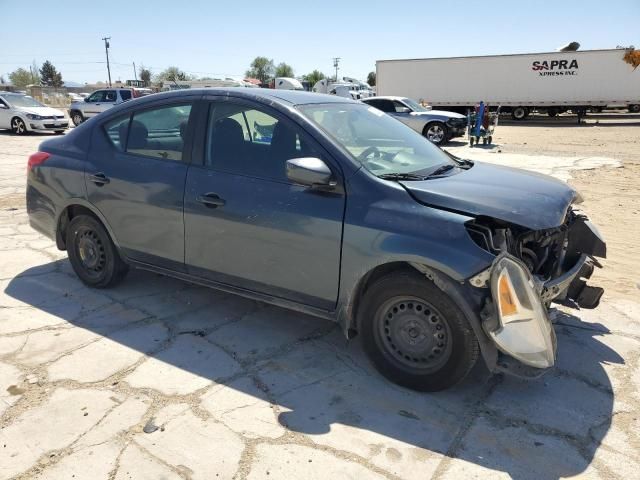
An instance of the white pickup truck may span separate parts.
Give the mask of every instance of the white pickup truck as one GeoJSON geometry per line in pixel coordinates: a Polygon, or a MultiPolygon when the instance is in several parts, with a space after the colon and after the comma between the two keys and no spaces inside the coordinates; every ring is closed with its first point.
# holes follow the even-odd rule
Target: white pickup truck
{"type": "Polygon", "coordinates": [[[84,101],[74,101],[71,105],[69,111],[69,115],[75,125],[77,126],[86,120],[119,104],[132,99],[138,97],[151,93],[151,90],[147,89],[121,88],[107,88],[95,91],[84,99],[84,101]]]}

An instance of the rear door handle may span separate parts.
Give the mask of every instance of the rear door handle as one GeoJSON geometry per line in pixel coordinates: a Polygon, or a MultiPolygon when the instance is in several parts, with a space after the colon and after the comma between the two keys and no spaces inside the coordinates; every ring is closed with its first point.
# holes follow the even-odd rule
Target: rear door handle
{"type": "Polygon", "coordinates": [[[110,180],[104,173],[100,172],[89,176],[90,181],[92,182],[98,186],[102,186],[109,183],[111,181],[110,180]]]}
{"type": "Polygon", "coordinates": [[[217,194],[213,193],[207,193],[197,197],[197,201],[203,204],[208,207],[213,208],[221,207],[225,205],[225,200],[221,199],[217,194]]]}

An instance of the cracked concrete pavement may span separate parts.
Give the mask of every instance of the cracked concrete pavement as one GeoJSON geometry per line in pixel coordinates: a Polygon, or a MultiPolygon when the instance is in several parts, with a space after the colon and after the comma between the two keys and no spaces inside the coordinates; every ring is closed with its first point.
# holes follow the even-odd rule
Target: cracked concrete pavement
{"type": "MultiPolygon", "coordinates": [[[[335,324],[146,272],[133,271],[121,285],[111,290],[89,290],[75,277],[63,251],[29,227],[24,202],[26,158],[45,137],[32,135],[22,138],[0,132],[0,478],[34,479],[294,479],[557,478],[637,478],[640,464],[640,303],[608,295],[598,310],[577,312],[557,310],[558,364],[555,371],[533,382],[491,375],[479,363],[465,383],[440,394],[420,394],[397,387],[378,376],[364,356],[358,341],[346,342],[335,324]]],[[[496,155],[476,149],[476,158],[529,168],[567,179],[575,169],[620,165],[620,160],[601,157],[547,157],[512,154],[496,155]]]]}

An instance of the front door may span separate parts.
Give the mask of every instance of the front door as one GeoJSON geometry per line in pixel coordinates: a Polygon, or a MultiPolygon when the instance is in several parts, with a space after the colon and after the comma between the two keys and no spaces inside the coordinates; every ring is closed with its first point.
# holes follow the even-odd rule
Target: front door
{"type": "Polygon", "coordinates": [[[102,213],[113,232],[115,239],[127,257],[143,262],[178,270],[184,270],[184,239],[183,206],[184,186],[188,165],[188,150],[185,146],[190,130],[188,126],[192,105],[184,102],[148,108],[97,125],[94,129],[92,145],[85,172],[88,199],[102,213]]]}
{"type": "MultiPolygon", "coordinates": [[[[320,192],[289,182],[285,172],[285,160],[301,157],[319,157],[331,164],[320,147],[295,124],[281,114],[259,104],[231,99],[215,101],[210,104],[206,138],[201,159],[194,158],[188,173],[185,194],[185,262],[190,273],[242,288],[328,310],[335,308],[338,291],[342,229],[345,199],[341,189],[334,193],[320,192]]],[[[336,179],[341,178],[334,163],[336,179]]]]}

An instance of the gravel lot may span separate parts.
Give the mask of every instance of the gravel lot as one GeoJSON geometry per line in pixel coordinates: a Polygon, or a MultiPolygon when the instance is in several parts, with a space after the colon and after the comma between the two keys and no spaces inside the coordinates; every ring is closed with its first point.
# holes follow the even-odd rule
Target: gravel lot
{"type": "Polygon", "coordinates": [[[0,132],[0,478],[75,479],[195,479],[510,478],[552,479],[579,476],[587,478],[637,478],[640,467],[640,312],[638,274],[640,126],[604,118],[581,127],[552,122],[522,126],[500,126],[495,136],[498,147],[470,149],[462,142],[453,142],[451,150],[468,157],[545,172],[575,183],[586,197],[585,205],[609,242],[611,257],[592,281],[608,287],[601,307],[594,311],[557,311],[558,363],[555,371],[534,382],[489,375],[480,364],[462,385],[439,394],[419,394],[396,387],[379,376],[368,363],[357,340],[348,343],[332,323],[145,272],[134,272],[117,288],[105,291],[87,289],[75,277],[64,253],[28,226],[24,200],[26,158],[45,136],[18,137],[0,132]]]}

